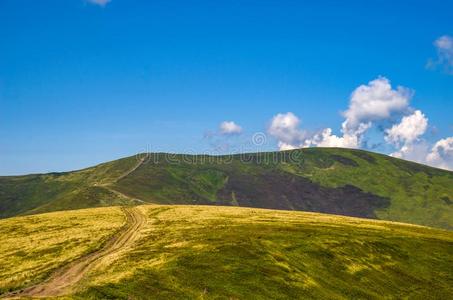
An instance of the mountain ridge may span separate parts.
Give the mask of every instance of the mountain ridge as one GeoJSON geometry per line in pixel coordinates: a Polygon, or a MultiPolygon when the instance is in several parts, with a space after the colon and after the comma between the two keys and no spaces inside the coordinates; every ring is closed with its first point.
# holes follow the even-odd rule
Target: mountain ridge
{"type": "Polygon", "coordinates": [[[76,171],[69,172],[0,177],[0,217],[78,208],[146,203],[169,204],[205,204],[310,211],[405,222],[449,229],[453,229],[453,172],[447,171],[362,150],[334,148],[309,148],[289,151],[249,153],[217,156],[161,153],[139,154],[76,171]]]}

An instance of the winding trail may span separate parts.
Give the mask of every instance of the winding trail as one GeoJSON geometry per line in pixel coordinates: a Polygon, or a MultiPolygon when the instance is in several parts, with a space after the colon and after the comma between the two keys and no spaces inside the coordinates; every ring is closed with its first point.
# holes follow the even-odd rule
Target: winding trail
{"type": "Polygon", "coordinates": [[[124,207],[123,210],[127,219],[126,223],[121,230],[106,243],[104,247],[97,251],[86,255],[67,265],[56,270],[47,281],[25,289],[22,291],[8,295],[10,299],[22,297],[48,297],[65,295],[71,292],[75,285],[82,280],[86,273],[96,268],[102,262],[107,260],[136,241],[139,236],[139,232],[146,222],[145,216],[135,207],[124,207]]]}
{"type": "Polygon", "coordinates": [[[132,197],[116,190],[110,186],[108,185],[103,185],[102,187],[117,195],[117,196],[125,198],[131,200],[133,202],[148,203],[140,199],[132,197]]]}
{"type": "Polygon", "coordinates": [[[146,162],[149,157],[149,155],[148,153],[141,157],[136,165],[131,169],[125,172],[117,178],[114,182],[117,182],[122,179],[126,177],[138,169],[142,164],[146,162]]]}
{"type": "Polygon", "coordinates": [[[148,153],[141,157],[136,165],[122,174],[112,182],[111,183],[101,184],[102,187],[117,195],[117,196],[131,200],[133,202],[147,203],[148,202],[142,200],[125,194],[115,189],[112,185],[112,184],[116,183],[120,180],[128,176],[135,171],[142,165],[146,162],[149,157],[148,153]]]}

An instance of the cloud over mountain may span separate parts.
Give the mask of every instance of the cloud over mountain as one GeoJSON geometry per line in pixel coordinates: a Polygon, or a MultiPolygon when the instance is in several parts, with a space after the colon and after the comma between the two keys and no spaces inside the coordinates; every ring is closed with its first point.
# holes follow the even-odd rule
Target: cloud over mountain
{"type": "Polygon", "coordinates": [[[447,137],[449,138],[442,139],[435,143],[431,150],[431,152],[427,155],[426,162],[431,165],[441,168],[453,170],[453,137],[447,137]]]}
{"type": "Polygon", "coordinates": [[[412,143],[425,133],[428,126],[428,120],[423,113],[419,109],[412,114],[408,116],[404,116],[399,124],[395,124],[390,128],[385,131],[386,133],[385,140],[396,145],[412,143]]]}
{"type": "Polygon", "coordinates": [[[219,126],[220,133],[223,135],[234,135],[242,133],[242,127],[232,121],[223,121],[219,126]]]}
{"type": "Polygon", "coordinates": [[[271,136],[275,137],[278,141],[278,145],[280,150],[288,150],[303,147],[306,138],[306,134],[299,128],[301,122],[299,118],[291,112],[285,113],[280,113],[276,115],[272,118],[271,122],[268,128],[268,132],[271,136]]]}
{"type": "MultiPolygon", "coordinates": [[[[428,119],[422,111],[410,107],[410,101],[414,93],[410,89],[400,86],[393,88],[389,80],[384,77],[378,77],[365,85],[361,85],[352,92],[347,110],[342,113],[345,119],[341,125],[341,135],[334,135],[332,128],[326,128],[310,135],[300,127],[300,120],[293,112],[279,113],[273,117],[267,132],[276,139],[280,150],[286,150],[307,147],[326,147],[365,148],[363,140],[368,130],[378,124],[384,126],[382,139],[396,150],[389,155],[397,157],[416,161],[447,169],[453,169],[453,137],[440,140],[431,147],[423,137],[428,128],[428,119]],[[399,119],[399,123],[394,122],[399,119]]],[[[442,41],[438,43],[443,47],[449,48],[449,41],[442,41]]]]}

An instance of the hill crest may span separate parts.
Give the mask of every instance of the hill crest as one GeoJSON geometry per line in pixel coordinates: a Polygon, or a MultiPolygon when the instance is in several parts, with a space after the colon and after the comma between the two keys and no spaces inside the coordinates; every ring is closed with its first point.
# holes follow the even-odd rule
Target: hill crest
{"type": "Polygon", "coordinates": [[[0,177],[0,216],[5,217],[23,214],[90,207],[146,203],[171,204],[199,204],[237,206],[310,211],[404,222],[453,229],[453,172],[438,169],[362,150],[331,148],[308,148],[290,151],[249,153],[217,156],[161,153],[141,154],[105,163],[79,171],[6,177],[0,177]]]}

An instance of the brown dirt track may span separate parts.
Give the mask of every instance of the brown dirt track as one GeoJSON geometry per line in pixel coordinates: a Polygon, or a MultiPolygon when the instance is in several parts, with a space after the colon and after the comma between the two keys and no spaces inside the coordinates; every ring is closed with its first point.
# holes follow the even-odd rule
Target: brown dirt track
{"type": "Polygon", "coordinates": [[[125,207],[123,210],[127,219],[126,223],[121,230],[106,243],[104,247],[97,251],[84,256],[71,263],[56,270],[47,281],[25,289],[21,291],[11,293],[5,297],[13,300],[22,297],[49,297],[65,295],[71,292],[75,285],[82,280],[85,274],[99,265],[103,261],[116,254],[120,251],[133,243],[138,237],[140,229],[145,225],[146,221],[145,217],[136,207],[125,207]]]}

